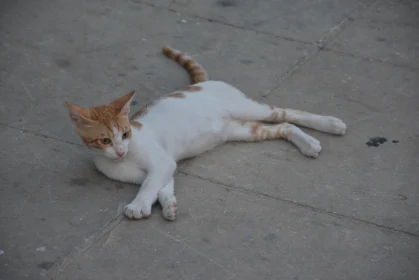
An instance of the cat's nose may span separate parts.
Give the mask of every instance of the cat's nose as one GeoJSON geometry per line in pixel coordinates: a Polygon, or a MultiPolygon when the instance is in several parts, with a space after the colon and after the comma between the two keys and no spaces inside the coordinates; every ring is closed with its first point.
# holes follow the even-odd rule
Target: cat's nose
{"type": "Polygon", "coordinates": [[[124,151],[116,151],[117,156],[122,157],[126,154],[125,153],[124,151]]]}

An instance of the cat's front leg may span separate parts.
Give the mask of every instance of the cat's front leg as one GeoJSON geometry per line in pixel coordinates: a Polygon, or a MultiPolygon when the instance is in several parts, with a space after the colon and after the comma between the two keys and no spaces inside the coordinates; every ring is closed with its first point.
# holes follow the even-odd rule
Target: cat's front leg
{"type": "Polygon", "coordinates": [[[169,183],[158,191],[158,200],[160,203],[163,209],[162,210],[162,214],[165,219],[172,221],[176,219],[177,215],[177,201],[174,192],[174,180],[172,179],[169,183]]]}
{"type": "Polygon", "coordinates": [[[148,172],[147,176],[142,185],[137,195],[133,201],[125,207],[124,213],[127,218],[132,219],[140,219],[149,217],[151,214],[151,208],[153,204],[157,199],[159,190],[163,187],[170,183],[171,180],[173,180],[173,175],[176,168],[176,163],[173,161],[166,161],[154,164],[148,172]]]}

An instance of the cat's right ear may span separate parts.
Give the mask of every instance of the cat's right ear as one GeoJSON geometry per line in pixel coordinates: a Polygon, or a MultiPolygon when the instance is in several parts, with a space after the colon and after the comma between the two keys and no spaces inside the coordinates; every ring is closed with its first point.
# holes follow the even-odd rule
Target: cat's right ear
{"type": "Polygon", "coordinates": [[[135,90],[115,100],[111,103],[111,107],[112,106],[116,109],[119,114],[126,116],[128,116],[130,109],[131,102],[132,102],[134,98],[135,90]]]}
{"type": "Polygon", "coordinates": [[[87,110],[87,109],[79,107],[68,102],[65,102],[67,106],[69,111],[69,115],[72,122],[76,127],[80,128],[90,126],[94,125],[94,121],[90,119],[86,116],[87,110]]]}

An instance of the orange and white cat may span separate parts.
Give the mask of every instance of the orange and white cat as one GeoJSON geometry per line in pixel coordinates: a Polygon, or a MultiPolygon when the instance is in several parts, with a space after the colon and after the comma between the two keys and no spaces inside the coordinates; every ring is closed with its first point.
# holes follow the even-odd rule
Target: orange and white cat
{"type": "Polygon", "coordinates": [[[333,134],[344,135],[347,127],[340,119],[330,116],[324,116],[296,110],[279,108],[271,105],[261,104],[250,99],[243,93],[231,85],[218,81],[209,81],[207,75],[202,66],[183,53],[166,46],[162,52],[185,67],[190,74],[193,85],[165,96],[149,105],[143,107],[129,119],[130,105],[134,96],[134,91],[127,94],[107,105],[89,108],[83,108],[67,103],[71,119],[83,141],[94,152],[94,162],[98,170],[111,179],[142,185],[135,199],[125,207],[124,214],[131,219],[140,219],[150,216],[152,204],[157,200],[162,204],[164,218],[171,220],[176,219],[177,205],[174,190],[174,173],[179,160],[199,155],[226,141],[258,141],[274,139],[285,139],[296,145],[303,154],[316,158],[321,150],[320,142],[302,131],[294,124],[333,134]]]}

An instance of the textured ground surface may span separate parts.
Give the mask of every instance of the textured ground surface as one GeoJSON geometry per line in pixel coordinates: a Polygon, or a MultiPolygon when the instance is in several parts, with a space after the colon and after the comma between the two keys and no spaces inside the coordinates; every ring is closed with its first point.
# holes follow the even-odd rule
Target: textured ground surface
{"type": "Polygon", "coordinates": [[[0,279],[203,279],[345,279],[416,280],[419,274],[419,95],[419,2],[412,0],[349,1],[345,0],[131,0],[16,1],[5,0],[0,6],[0,279]],[[204,65],[211,77],[232,83],[258,101],[340,117],[348,124],[348,135],[339,137],[308,131],[322,142],[323,150],[318,160],[305,158],[290,144],[278,141],[253,144],[228,144],[183,164],[175,180],[180,213],[176,222],[164,222],[157,206],[149,220],[128,222],[121,213],[124,205],[132,199],[139,187],[110,181],[96,172],[71,125],[63,102],[67,100],[85,106],[103,104],[135,88],[138,93],[134,110],[144,103],[188,84],[188,76],[181,68],[160,53],[160,47],[166,43],[187,52],[204,65]]]}

